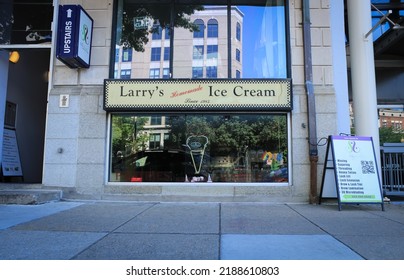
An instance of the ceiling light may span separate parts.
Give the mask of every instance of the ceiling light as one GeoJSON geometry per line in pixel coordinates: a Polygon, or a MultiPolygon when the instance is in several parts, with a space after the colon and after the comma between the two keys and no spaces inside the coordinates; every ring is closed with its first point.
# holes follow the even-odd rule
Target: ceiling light
{"type": "Polygon", "coordinates": [[[18,52],[16,51],[12,51],[11,53],[10,51],[9,61],[15,64],[16,63],[19,61],[20,56],[18,52]]]}

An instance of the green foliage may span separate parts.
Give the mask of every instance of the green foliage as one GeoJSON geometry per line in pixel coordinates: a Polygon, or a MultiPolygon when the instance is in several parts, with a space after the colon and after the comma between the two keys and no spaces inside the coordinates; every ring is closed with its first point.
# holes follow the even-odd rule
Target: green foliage
{"type": "Polygon", "coordinates": [[[141,131],[148,120],[148,117],[137,117],[120,115],[114,115],[112,119],[112,150],[114,156],[119,151],[123,152],[125,156],[144,149],[145,145],[148,141],[148,136],[141,131]]]}
{"type": "MultiPolygon", "coordinates": [[[[149,39],[148,38],[149,34],[159,32],[159,26],[163,29],[171,27],[171,5],[164,5],[146,4],[138,5],[129,4],[124,7],[124,10],[122,20],[122,32],[120,41],[117,43],[125,48],[132,48],[138,52],[144,52],[144,46],[148,43],[149,39]],[[135,29],[134,24],[134,18],[147,18],[155,23],[152,27],[141,29],[135,29]]],[[[198,26],[194,24],[190,20],[190,16],[196,11],[204,10],[203,6],[197,5],[179,5],[175,7],[174,18],[174,28],[183,28],[187,29],[191,32],[198,30],[198,26]]]]}
{"type": "MultiPolygon", "coordinates": [[[[392,127],[380,127],[379,130],[379,144],[382,145],[385,143],[401,143],[401,142],[404,137],[403,132],[400,130],[393,129],[392,127]]],[[[355,129],[353,128],[351,128],[351,133],[352,135],[356,135],[355,133],[355,129]]]]}
{"type": "Polygon", "coordinates": [[[403,133],[394,129],[391,127],[382,127],[378,129],[380,130],[379,131],[380,145],[382,145],[385,143],[401,143],[401,139],[403,138],[403,133]]]}

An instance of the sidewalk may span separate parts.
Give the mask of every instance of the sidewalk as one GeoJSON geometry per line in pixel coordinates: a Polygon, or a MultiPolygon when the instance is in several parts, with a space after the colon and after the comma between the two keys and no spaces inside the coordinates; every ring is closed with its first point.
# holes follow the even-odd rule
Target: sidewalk
{"type": "Polygon", "coordinates": [[[149,259],[174,260],[185,259],[189,260],[204,259],[210,260],[225,259],[252,260],[256,259],[297,260],[348,260],[367,259],[388,260],[392,259],[404,260],[404,204],[398,202],[385,205],[385,211],[381,211],[380,205],[343,205],[340,212],[336,204],[320,205],[297,204],[249,203],[158,203],[92,201],[63,201],[36,205],[0,205],[0,259],[16,260],[21,259],[29,260],[104,259],[112,260],[149,259]]]}

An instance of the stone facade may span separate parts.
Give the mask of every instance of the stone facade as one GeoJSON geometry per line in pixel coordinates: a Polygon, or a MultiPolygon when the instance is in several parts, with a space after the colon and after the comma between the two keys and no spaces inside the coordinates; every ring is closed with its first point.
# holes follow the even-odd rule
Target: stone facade
{"type": "MultiPolygon", "coordinates": [[[[292,63],[293,105],[290,120],[291,184],[280,186],[264,186],[256,184],[231,184],[227,183],[202,186],[151,183],[144,183],[140,185],[133,185],[126,183],[111,185],[107,183],[107,165],[109,140],[108,129],[108,115],[103,109],[103,80],[109,76],[109,64],[113,7],[113,2],[104,0],[60,1],[60,5],[71,4],[81,4],[94,20],[93,43],[90,68],[77,70],[69,68],[57,60],[53,62],[52,87],[49,98],[44,167],[43,186],[48,187],[58,187],[64,190],[65,196],[98,199],[111,199],[156,200],[219,201],[246,201],[307,202],[309,197],[310,171],[308,135],[307,102],[305,87],[304,68],[301,0],[291,0],[289,6],[291,58],[292,63]],[[59,108],[60,94],[69,94],[70,104],[68,108],[59,108]]],[[[317,121],[317,134],[319,139],[335,133],[337,114],[335,103],[336,97],[333,85],[332,50],[330,23],[330,0],[312,0],[311,5],[312,29],[313,80],[316,99],[317,121]]],[[[318,188],[320,188],[326,146],[319,146],[318,188]]]]}

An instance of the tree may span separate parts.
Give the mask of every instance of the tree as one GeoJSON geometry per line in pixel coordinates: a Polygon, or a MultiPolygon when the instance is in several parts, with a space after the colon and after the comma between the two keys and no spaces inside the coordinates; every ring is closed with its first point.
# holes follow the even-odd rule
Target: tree
{"type": "Polygon", "coordinates": [[[401,143],[402,136],[403,136],[401,132],[395,130],[391,127],[380,127],[379,130],[380,145],[382,145],[385,143],[401,143]]]}
{"type": "Polygon", "coordinates": [[[117,115],[112,118],[112,151],[114,157],[119,152],[123,153],[123,156],[127,156],[131,154],[135,153],[145,148],[145,144],[148,140],[148,135],[142,132],[144,126],[149,119],[146,117],[120,116],[117,115]]]}

